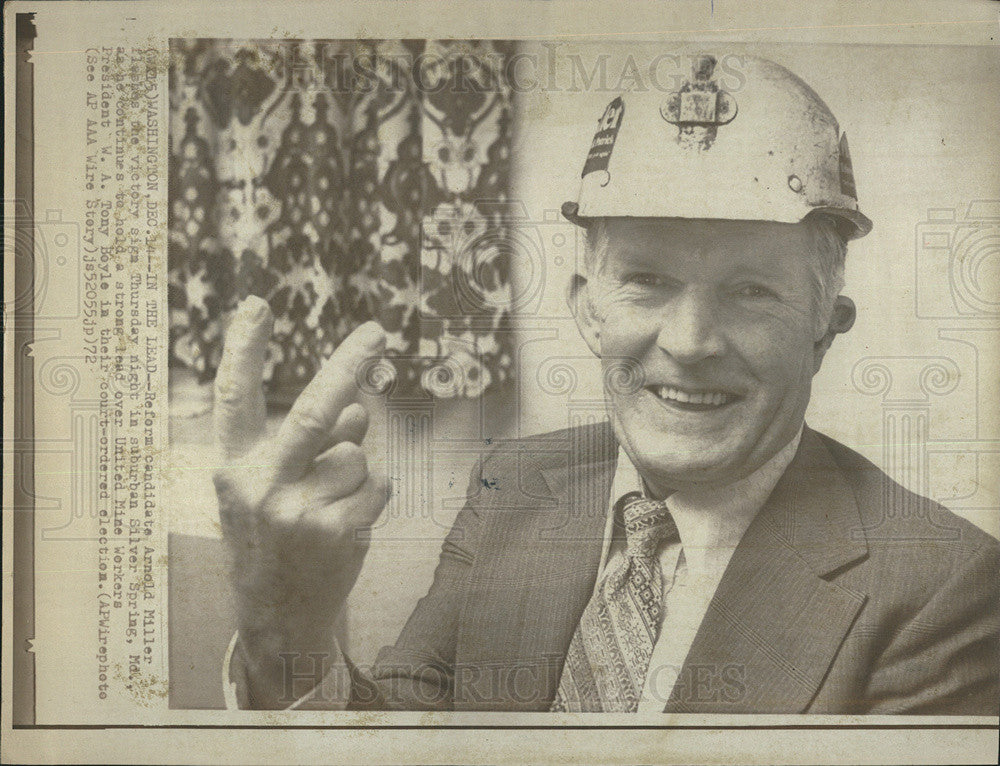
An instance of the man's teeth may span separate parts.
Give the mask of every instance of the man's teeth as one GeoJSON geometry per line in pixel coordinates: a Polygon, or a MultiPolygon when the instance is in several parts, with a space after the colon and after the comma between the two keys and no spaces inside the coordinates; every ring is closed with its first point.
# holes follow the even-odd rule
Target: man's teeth
{"type": "Polygon", "coordinates": [[[719,405],[727,403],[733,399],[732,396],[722,392],[696,392],[692,393],[668,386],[662,386],[657,389],[658,396],[663,399],[678,401],[684,403],[719,405]]]}

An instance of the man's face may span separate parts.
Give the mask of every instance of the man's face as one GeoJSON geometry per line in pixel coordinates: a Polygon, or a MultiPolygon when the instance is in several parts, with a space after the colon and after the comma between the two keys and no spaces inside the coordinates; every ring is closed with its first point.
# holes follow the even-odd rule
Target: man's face
{"type": "Polygon", "coordinates": [[[616,434],[652,489],[659,494],[690,484],[723,484],[742,478],[757,469],[792,439],[801,424],[810,394],[811,380],[821,361],[820,339],[810,265],[814,240],[805,224],[667,219],[608,219],[606,254],[580,289],[590,299],[593,313],[585,312],[580,326],[592,348],[602,359],[606,381],[615,379],[613,368],[630,359],[642,366],[642,388],[607,385],[606,395],[616,434]]]}

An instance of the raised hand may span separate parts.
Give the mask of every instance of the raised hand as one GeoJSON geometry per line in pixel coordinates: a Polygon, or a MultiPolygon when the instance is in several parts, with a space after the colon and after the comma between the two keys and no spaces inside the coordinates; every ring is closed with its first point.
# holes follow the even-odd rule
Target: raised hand
{"type": "Polygon", "coordinates": [[[368,428],[368,413],[355,400],[358,394],[356,375],[360,364],[384,351],[384,331],[373,321],[359,327],[342,342],[298,398],[274,437],[266,439],[263,370],[273,319],[266,301],[251,296],[240,305],[228,330],[216,380],[215,431],[223,462],[214,475],[223,534],[233,553],[233,573],[241,645],[251,667],[256,699],[266,705],[279,702],[283,653],[304,657],[309,654],[336,655],[331,628],[360,570],[367,547],[367,532],[387,502],[388,486],[384,473],[371,474],[360,444],[368,428]]]}

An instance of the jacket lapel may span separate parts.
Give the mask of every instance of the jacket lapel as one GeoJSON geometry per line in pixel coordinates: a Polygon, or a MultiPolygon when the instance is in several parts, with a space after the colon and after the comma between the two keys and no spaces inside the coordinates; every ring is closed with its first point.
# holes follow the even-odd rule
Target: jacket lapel
{"type": "Polygon", "coordinates": [[[865,595],[843,589],[829,575],[867,555],[856,499],[835,462],[817,434],[806,427],[795,457],[738,545],[701,624],[664,712],[781,713],[801,712],[807,708],[865,600],[865,595]]]}
{"type": "Polygon", "coordinates": [[[489,538],[486,553],[479,558],[469,588],[460,637],[460,651],[463,698],[455,703],[462,709],[507,710],[547,710],[555,696],[565,655],[579,619],[591,596],[600,563],[610,490],[617,456],[617,446],[609,422],[567,430],[564,439],[544,445],[517,463],[519,500],[503,510],[506,517],[489,538]]]}

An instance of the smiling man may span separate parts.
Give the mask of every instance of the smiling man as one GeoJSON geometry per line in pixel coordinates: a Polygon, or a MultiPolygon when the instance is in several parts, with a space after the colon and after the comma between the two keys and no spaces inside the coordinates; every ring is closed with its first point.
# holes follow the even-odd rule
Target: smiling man
{"type": "Polygon", "coordinates": [[[792,73],[769,61],[745,58],[740,92],[728,93],[717,83],[714,57],[703,56],[679,92],[624,94],[606,106],[586,160],[579,199],[562,210],[586,231],[587,254],[569,289],[570,305],[584,339],[605,368],[608,421],[502,446],[484,458],[443,550],[433,583],[397,639],[368,670],[357,669],[336,645],[331,629],[364,559],[356,530],[370,526],[385,503],[384,483],[370,475],[360,447],[368,416],[356,403],[354,370],[385,343],[380,328],[366,324],[343,343],[294,407],[274,439],[263,438],[260,378],[270,326],[266,304],[249,300],[237,312],[218,379],[217,426],[230,463],[216,475],[224,532],[233,549],[239,626],[228,670],[238,704],[259,707],[495,710],[576,712],[881,713],[997,714],[1000,546],[993,538],[933,502],[909,493],[858,454],[804,425],[811,383],[836,335],[851,329],[856,309],[841,292],[847,240],[867,234],[872,223],[859,212],[846,138],[820,98],[792,73]],[[478,492],[482,477],[504,477],[495,492],[478,492]]]}
{"type": "Polygon", "coordinates": [[[800,224],[646,218],[599,220],[588,233],[592,252],[587,276],[577,275],[572,297],[581,330],[592,351],[607,363],[635,359],[645,384],[633,391],[609,390],[609,410],[617,437],[654,492],[664,497],[671,487],[731,483],[756,470],[793,439],[801,427],[813,377],[834,334],[848,330],[855,316],[852,302],[836,293],[842,280],[843,251],[833,222],[816,213],[800,224]]]}

